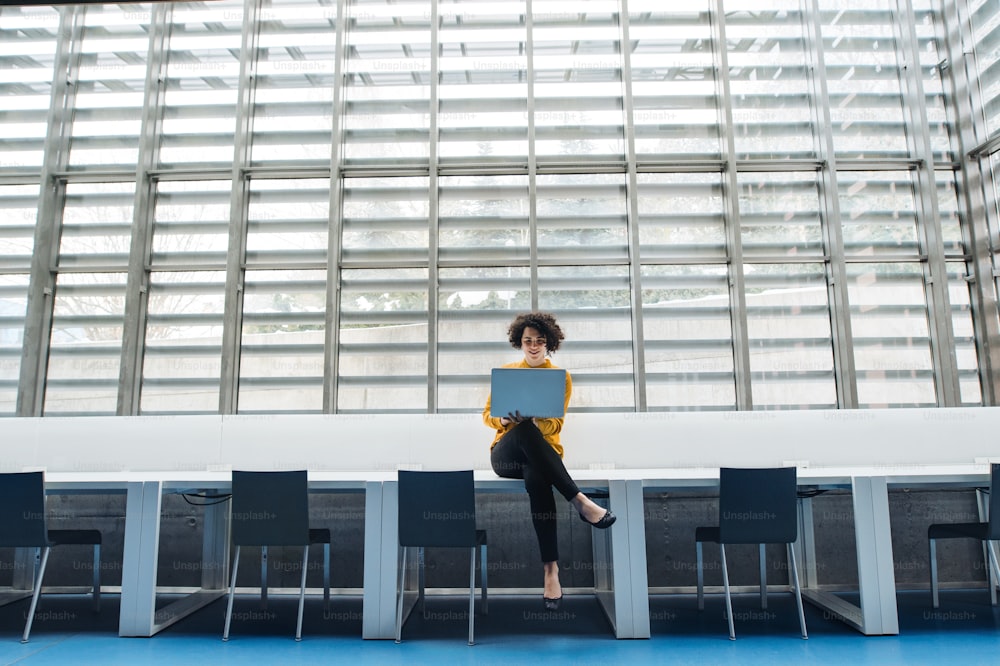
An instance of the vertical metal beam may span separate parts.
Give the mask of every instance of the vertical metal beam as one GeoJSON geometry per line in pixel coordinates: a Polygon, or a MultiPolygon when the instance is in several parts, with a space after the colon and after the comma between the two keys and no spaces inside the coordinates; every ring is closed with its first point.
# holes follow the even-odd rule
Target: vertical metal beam
{"type": "Polygon", "coordinates": [[[117,411],[117,415],[136,415],[140,413],[141,373],[145,337],[144,332],[148,302],[148,269],[151,253],[154,217],[156,183],[150,174],[157,166],[166,90],[166,55],[173,5],[169,3],[152,4],[144,99],[136,178],[127,280],[117,411]]]}
{"type": "Polygon", "coordinates": [[[900,81],[903,88],[904,119],[908,126],[907,139],[911,156],[917,159],[915,193],[917,231],[924,251],[928,258],[924,270],[932,359],[938,406],[955,407],[961,404],[953,325],[948,286],[947,265],[942,237],[934,169],[934,156],[930,141],[925,97],[920,73],[919,50],[914,22],[915,18],[911,0],[897,0],[893,24],[897,33],[897,55],[900,67],[900,81]]]}
{"type": "Polygon", "coordinates": [[[727,49],[725,14],[722,0],[714,0],[711,6],[713,37],[717,59],[717,92],[723,164],[723,193],[731,325],[735,377],[736,409],[741,410],[753,410],[747,319],[745,280],[742,249],[738,180],[727,49]]]}
{"type": "Polygon", "coordinates": [[[238,393],[244,288],[247,228],[250,182],[244,171],[250,164],[253,123],[253,108],[256,83],[255,72],[258,55],[257,48],[260,24],[258,20],[261,0],[246,0],[243,16],[239,85],[235,122],[232,174],[223,325],[219,410],[221,414],[234,414],[238,408],[238,393]]]}
{"type": "Polygon", "coordinates": [[[837,163],[831,127],[830,105],[818,0],[804,0],[802,6],[806,30],[808,51],[812,59],[810,66],[814,103],[815,150],[823,165],[818,183],[819,187],[821,225],[826,254],[829,258],[826,266],[835,377],[838,407],[842,409],[858,408],[857,378],[854,360],[851,316],[837,177],[837,163]]]}
{"type": "Polygon", "coordinates": [[[438,172],[439,166],[439,53],[439,4],[434,0],[431,4],[430,19],[430,67],[429,132],[429,175],[428,190],[429,198],[428,221],[429,228],[428,239],[428,381],[427,409],[429,413],[435,413],[438,408],[438,336],[439,314],[438,304],[439,286],[439,176],[438,172]]]}
{"type": "Polygon", "coordinates": [[[645,349],[642,305],[641,268],[639,233],[640,220],[638,204],[637,159],[635,144],[634,105],[632,82],[630,26],[628,0],[621,0],[620,17],[622,36],[621,46],[622,60],[623,103],[627,199],[626,204],[630,283],[630,296],[634,397],[635,409],[643,413],[647,408],[647,398],[645,374],[645,349]]]}
{"type": "Polygon", "coordinates": [[[33,243],[16,408],[17,416],[42,416],[44,393],[51,329],[61,224],[65,194],[65,183],[58,174],[65,171],[69,161],[70,141],[77,88],[75,77],[79,64],[86,6],[66,6],[60,8],[60,18],[43,159],[38,210],[33,243]]]}
{"type": "Polygon", "coordinates": [[[530,306],[531,310],[537,310],[539,301],[537,236],[537,159],[535,133],[535,80],[534,71],[533,0],[525,0],[525,10],[526,32],[525,40],[526,60],[527,95],[528,165],[528,190],[529,218],[528,222],[529,242],[529,274],[530,306]]]}
{"type": "Polygon", "coordinates": [[[959,11],[959,6],[968,7],[964,0],[942,0],[942,20],[938,22],[938,38],[944,54],[941,76],[948,89],[946,100],[950,107],[956,153],[959,157],[961,167],[956,175],[962,223],[963,244],[971,259],[967,262],[972,310],[983,404],[989,406],[997,405],[1000,395],[1000,329],[996,283],[994,279],[989,217],[990,213],[984,194],[984,173],[982,157],[969,154],[969,147],[977,145],[977,137],[986,137],[981,110],[981,96],[975,80],[977,74],[974,48],[963,46],[963,34],[972,35],[959,11]]]}
{"type": "Polygon", "coordinates": [[[340,266],[343,224],[343,184],[341,162],[341,152],[344,134],[343,125],[346,78],[344,74],[347,54],[346,41],[347,7],[346,0],[337,0],[335,41],[333,98],[331,108],[331,153],[329,191],[329,215],[327,261],[327,282],[325,304],[324,367],[323,413],[334,413],[338,410],[339,344],[340,316],[340,266]]]}

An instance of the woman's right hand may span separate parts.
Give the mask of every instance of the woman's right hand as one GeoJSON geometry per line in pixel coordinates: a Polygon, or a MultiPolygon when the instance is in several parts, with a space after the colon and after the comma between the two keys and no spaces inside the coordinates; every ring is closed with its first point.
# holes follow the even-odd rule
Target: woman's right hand
{"type": "Polygon", "coordinates": [[[514,413],[509,413],[507,417],[501,417],[500,422],[505,427],[511,423],[518,424],[522,422],[531,418],[531,417],[521,415],[519,411],[515,411],[514,413]]]}

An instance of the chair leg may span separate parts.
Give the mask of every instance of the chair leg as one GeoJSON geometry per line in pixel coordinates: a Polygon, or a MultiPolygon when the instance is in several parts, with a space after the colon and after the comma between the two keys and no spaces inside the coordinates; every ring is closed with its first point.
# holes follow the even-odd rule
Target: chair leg
{"type": "Polygon", "coordinates": [[[309,544],[304,545],[300,586],[300,590],[295,640],[301,641],[302,626],[303,618],[305,594],[308,565],[309,544]]]}
{"type": "Polygon", "coordinates": [[[323,547],[324,577],[324,609],[328,611],[330,600],[330,579],[331,557],[331,545],[327,542],[323,547]]]}
{"type": "Polygon", "coordinates": [[[795,555],[792,543],[787,545],[788,556],[792,573],[792,583],[794,587],[800,623],[801,633],[803,639],[808,639],[803,605],[795,555]]]}
{"type": "Polygon", "coordinates": [[[261,582],[260,605],[262,609],[267,609],[268,601],[268,582],[267,578],[268,568],[268,547],[265,545],[261,547],[261,582]]]}
{"type": "Polygon", "coordinates": [[[404,581],[407,552],[407,547],[402,547],[398,552],[400,560],[397,572],[397,602],[396,625],[396,630],[395,643],[401,643],[401,635],[403,608],[404,581]]]}
{"type": "Polygon", "coordinates": [[[477,549],[474,545],[470,550],[470,570],[469,593],[469,606],[468,610],[469,620],[469,630],[468,645],[474,645],[474,634],[475,584],[475,574],[477,554],[477,549]]]}
{"type": "Polygon", "coordinates": [[[990,587],[991,593],[991,604],[997,605],[996,590],[997,583],[1000,579],[1000,568],[995,550],[995,543],[987,540],[984,543],[987,553],[987,582],[990,587]]]}
{"type": "Polygon", "coordinates": [[[94,612],[97,613],[100,611],[101,594],[101,548],[100,544],[94,544],[94,551],[93,589],[92,595],[94,612]]]}
{"type": "Polygon", "coordinates": [[[480,551],[480,574],[482,615],[488,614],[488,582],[487,573],[488,569],[487,564],[487,546],[484,544],[479,547],[480,551]]]}
{"type": "Polygon", "coordinates": [[[418,561],[418,598],[417,602],[419,606],[422,615],[426,616],[425,593],[425,550],[423,546],[417,547],[418,561]]]}
{"type": "Polygon", "coordinates": [[[230,628],[236,581],[241,547],[237,545],[234,552],[234,559],[227,605],[225,624],[224,628],[223,641],[228,641],[230,628]]]}
{"type": "Polygon", "coordinates": [[[930,575],[930,579],[932,602],[932,607],[936,610],[939,606],[939,598],[937,574],[936,547],[936,539],[929,539],[929,553],[930,575]]]}
{"type": "Polygon", "coordinates": [[[766,566],[766,545],[762,543],[763,544],[759,544],[759,561],[760,583],[760,596],[761,610],[767,610],[767,589],[766,566]]]}
{"type": "Polygon", "coordinates": [[[697,606],[699,611],[704,610],[704,585],[703,562],[703,546],[702,542],[696,542],[696,563],[697,585],[697,606]]]}
{"type": "Polygon", "coordinates": [[[40,563],[38,567],[37,574],[33,583],[33,592],[24,630],[21,639],[21,643],[26,643],[29,641],[30,633],[38,602],[45,570],[47,565],[47,561],[49,556],[50,548],[47,546],[42,549],[40,563]]]}
{"type": "Polygon", "coordinates": [[[734,625],[734,621],[732,609],[731,595],[729,581],[724,544],[720,544],[720,550],[723,580],[729,630],[729,634],[730,640],[736,640],[734,625]]]}

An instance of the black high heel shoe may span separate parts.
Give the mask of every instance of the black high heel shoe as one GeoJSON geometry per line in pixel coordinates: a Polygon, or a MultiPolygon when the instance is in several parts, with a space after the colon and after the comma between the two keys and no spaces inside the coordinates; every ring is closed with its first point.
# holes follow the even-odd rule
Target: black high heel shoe
{"type": "Polygon", "coordinates": [[[562,599],[562,595],[556,598],[548,598],[543,595],[544,608],[548,611],[556,611],[559,609],[560,603],[562,599]]]}
{"type": "Polygon", "coordinates": [[[581,514],[579,514],[581,519],[586,523],[598,529],[606,529],[612,526],[616,521],[616,517],[609,508],[602,517],[597,522],[590,522],[581,514]]]}

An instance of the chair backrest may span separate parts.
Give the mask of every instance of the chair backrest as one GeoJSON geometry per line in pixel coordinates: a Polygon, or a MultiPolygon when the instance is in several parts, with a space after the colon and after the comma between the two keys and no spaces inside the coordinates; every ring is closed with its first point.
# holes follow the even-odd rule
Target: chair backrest
{"type": "Polygon", "coordinates": [[[399,470],[398,475],[398,486],[399,546],[412,546],[472,547],[476,545],[476,519],[473,471],[469,470],[453,471],[419,471],[399,470]]]}
{"type": "Polygon", "coordinates": [[[232,471],[231,527],[233,544],[243,546],[272,546],[305,545],[309,544],[309,517],[307,472],[303,470],[293,471],[270,471],[264,472],[232,471]]]}
{"type": "Polygon", "coordinates": [[[749,469],[721,468],[720,473],[720,491],[719,514],[720,542],[725,543],[791,543],[797,539],[797,477],[795,467],[749,469]]]}
{"type": "Polygon", "coordinates": [[[988,540],[1000,540],[1000,464],[991,464],[991,486],[988,507],[988,515],[989,519],[988,536],[988,540]]]}
{"type": "Polygon", "coordinates": [[[0,547],[40,547],[48,544],[44,488],[44,472],[7,473],[0,474],[0,547]]]}

